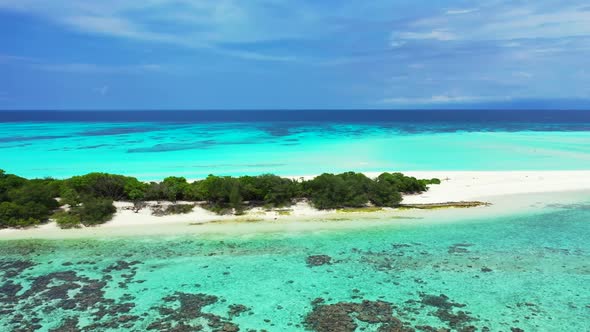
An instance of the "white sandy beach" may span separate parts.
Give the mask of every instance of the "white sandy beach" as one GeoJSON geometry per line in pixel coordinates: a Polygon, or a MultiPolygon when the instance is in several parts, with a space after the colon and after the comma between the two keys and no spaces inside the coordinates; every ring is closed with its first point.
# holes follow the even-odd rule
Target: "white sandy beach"
{"type": "MultiPolygon", "coordinates": [[[[54,222],[36,228],[21,230],[8,229],[0,230],[0,239],[23,238],[51,238],[110,235],[177,234],[205,231],[207,227],[216,227],[217,231],[232,230],[246,227],[250,231],[255,230],[274,229],[279,225],[286,230],[300,228],[302,224],[313,229],[313,222],[322,221],[322,228],[326,226],[326,220],[339,220],[352,219],[364,221],[374,219],[419,218],[436,215],[437,218],[457,216],[458,213],[467,216],[484,213],[490,215],[527,208],[539,200],[545,203],[558,202],[562,203],[590,192],[590,171],[433,171],[415,172],[410,171],[402,173],[419,178],[438,178],[442,180],[441,185],[431,185],[429,191],[418,195],[408,195],[404,197],[403,204],[423,204],[470,201],[480,201],[492,203],[491,207],[481,207],[465,209],[402,211],[395,209],[384,209],[378,212],[364,212],[318,211],[303,201],[285,209],[266,211],[261,208],[252,209],[242,216],[220,216],[196,206],[191,213],[159,217],[151,215],[151,208],[145,208],[136,213],[130,210],[132,203],[116,202],[118,211],[112,221],[97,227],[68,230],[60,230],[54,222]],[[547,195],[547,193],[562,193],[558,195],[547,195]],[[543,199],[536,199],[544,194],[543,199]],[[447,210],[463,210],[453,212],[447,210]]],[[[365,173],[372,178],[380,173],[365,173]]],[[[334,222],[332,226],[341,227],[342,223],[334,222]]]]}
{"type": "Polygon", "coordinates": [[[418,204],[465,201],[487,201],[494,202],[496,196],[503,196],[519,194],[545,193],[552,192],[576,191],[590,189],[590,171],[443,171],[413,172],[409,171],[403,174],[420,178],[440,178],[443,182],[439,185],[434,185],[426,192],[420,195],[406,196],[403,203],[410,204],[418,204]]]}

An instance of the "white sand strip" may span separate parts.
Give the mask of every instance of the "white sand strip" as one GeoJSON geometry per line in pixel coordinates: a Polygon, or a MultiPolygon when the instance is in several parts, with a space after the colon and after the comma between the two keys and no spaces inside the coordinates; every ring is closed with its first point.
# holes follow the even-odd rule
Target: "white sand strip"
{"type": "MultiPolygon", "coordinates": [[[[447,211],[439,210],[431,211],[401,212],[394,209],[385,209],[381,212],[365,213],[344,213],[336,211],[320,211],[303,202],[288,208],[274,211],[266,211],[260,208],[251,209],[243,216],[220,216],[196,206],[191,213],[158,217],[151,214],[151,208],[145,208],[136,213],[129,209],[133,204],[124,202],[116,202],[118,211],[112,221],[97,227],[69,230],[61,230],[53,223],[30,229],[22,230],[8,229],[0,230],[0,239],[23,238],[58,238],[62,237],[91,236],[159,234],[180,234],[189,233],[206,226],[192,226],[196,224],[209,225],[232,224],[252,230],[257,229],[263,230],[262,224],[285,224],[307,221],[354,219],[363,219],[390,218],[400,216],[440,216],[455,217],[447,211]]],[[[407,204],[424,204],[469,201],[482,201],[494,203],[494,207],[485,207],[458,210],[476,210],[469,212],[460,212],[464,215],[475,215],[483,210],[487,214],[505,213],[509,210],[530,205],[536,194],[566,192],[590,191],[590,171],[427,171],[423,172],[402,172],[407,175],[419,178],[438,178],[442,180],[441,185],[431,185],[429,191],[422,194],[405,196],[403,202],[407,204]],[[520,204],[513,202],[513,195],[520,195],[520,199],[530,196],[529,202],[520,204]]],[[[570,196],[560,195],[545,195],[544,200],[548,203],[553,201],[567,202],[570,196]]],[[[365,173],[372,178],[381,173],[365,173]]],[[[292,225],[284,229],[298,228],[292,225]]],[[[161,201],[159,204],[170,204],[161,201]]]]}
{"type": "Polygon", "coordinates": [[[407,204],[416,204],[482,200],[483,201],[494,201],[493,196],[502,196],[519,194],[553,192],[576,191],[590,189],[590,171],[457,171],[433,171],[431,172],[404,172],[405,175],[421,178],[440,178],[443,182],[439,185],[432,185],[428,191],[419,195],[406,196],[403,202],[407,204]]]}

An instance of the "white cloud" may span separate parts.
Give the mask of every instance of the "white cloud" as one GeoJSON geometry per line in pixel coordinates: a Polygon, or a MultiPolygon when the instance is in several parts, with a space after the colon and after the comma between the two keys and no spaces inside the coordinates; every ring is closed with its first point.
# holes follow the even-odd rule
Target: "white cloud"
{"type": "MultiPolygon", "coordinates": [[[[0,0],[0,10],[12,10],[42,17],[77,32],[130,39],[142,42],[163,43],[183,47],[200,49],[218,54],[259,61],[301,61],[306,60],[294,50],[287,54],[281,49],[264,50],[253,47],[242,47],[244,43],[259,44],[282,40],[304,39],[316,41],[329,37],[331,41],[346,37],[343,33],[362,31],[366,27],[393,21],[406,22],[408,18],[399,9],[404,6],[384,0],[372,2],[353,2],[327,6],[321,2],[301,2],[290,0],[254,0],[250,1],[232,0],[109,0],[93,1],[71,0],[0,0]]],[[[590,12],[585,5],[564,4],[555,0],[514,2],[505,0],[478,2],[477,6],[464,8],[450,0],[448,5],[424,12],[424,16],[415,18],[411,23],[396,23],[386,48],[405,49],[409,41],[436,41],[440,42],[459,41],[506,40],[508,45],[513,39],[540,38],[558,38],[564,36],[590,36],[590,12]]],[[[370,31],[371,35],[383,32],[370,31]]]]}
{"type": "Polygon", "coordinates": [[[205,1],[177,0],[147,0],[143,1],[127,0],[106,0],[94,2],[63,0],[0,0],[0,9],[17,11],[42,17],[77,32],[88,34],[96,34],[145,42],[166,43],[184,47],[204,49],[213,52],[252,60],[273,61],[294,61],[295,57],[287,55],[266,54],[253,51],[236,51],[227,45],[234,43],[254,43],[293,38],[305,38],[315,35],[326,29],[320,29],[321,20],[304,5],[288,5],[289,2],[270,0],[243,1],[233,0],[205,1]]]}
{"type": "Polygon", "coordinates": [[[28,57],[17,56],[4,54],[0,54],[0,64],[4,63],[21,62],[31,62],[35,60],[35,59],[28,57]]]}
{"type": "Polygon", "coordinates": [[[391,81],[407,80],[410,76],[408,75],[401,74],[399,75],[394,75],[388,78],[391,81]]]}
{"type": "Polygon", "coordinates": [[[472,103],[496,101],[508,101],[513,98],[507,97],[476,96],[447,95],[435,95],[428,97],[418,97],[412,98],[400,97],[386,98],[380,101],[380,104],[416,105],[441,104],[468,103],[472,103]]]}
{"type": "Polygon", "coordinates": [[[150,32],[137,25],[131,21],[120,17],[107,17],[82,15],[80,16],[75,16],[67,17],[62,20],[62,23],[75,29],[76,30],[84,32],[107,35],[118,37],[124,37],[142,40],[155,41],[178,42],[175,36],[150,32]]]}
{"type": "Polygon", "coordinates": [[[516,72],[512,73],[513,76],[519,78],[523,78],[528,79],[533,77],[534,75],[528,72],[520,71],[518,72],[516,72]]]}
{"type": "Polygon", "coordinates": [[[101,74],[124,73],[131,73],[154,72],[163,71],[164,69],[161,65],[153,64],[131,65],[122,65],[118,66],[110,65],[102,65],[86,63],[70,63],[68,64],[39,64],[33,65],[34,68],[46,71],[56,72],[73,73],[85,74],[86,73],[101,74]]]}
{"type": "MultiPolygon", "coordinates": [[[[335,77],[336,69],[344,68],[337,76],[346,78],[337,84],[345,84],[348,76],[354,77],[354,82],[372,91],[371,100],[394,96],[384,100],[398,104],[472,102],[500,99],[495,97],[509,94],[515,98],[551,95],[569,96],[588,86],[588,73],[567,79],[568,68],[574,64],[575,70],[587,68],[584,58],[590,56],[590,11],[577,4],[583,1],[533,0],[512,1],[502,0],[469,2],[454,0],[434,3],[426,7],[390,0],[347,2],[332,4],[316,1],[274,0],[99,0],[0,0],[0,11],[15,10],[86,36],[102,36],[91,41],[98,44],[107,37],[124,39],[126,48],[142,49],[144,45],[155,51],[150,58],[173,53],[180,55],[168,61],[189,66],[219,67],[229,72],[237,67],[224,61],[202,61],[202,53],[259,61],[300,62],[310,66],[337,66],[341,68],[317,68],[325,74],[321,77],[335,77]]],[[[27,66],[46,71],[78,73],[138,73],[170,70],[169,65],[143,64],[140,58],[127,65],[98,64],[103,59],[60,59],[58,63],[0,55],[0,65],[9,62],[15,66],[27,66]]],[[[274,66],[251,66],[252,70],[275,70],[274,66]]]]}
{"type": "Polygon", "coordinates": [[[57,63],[30,57],[0,54],[0,64],[6,64],[23,66],[37,70],[52,72],[74,73],[81,74],[135,74],[151,72],[174,72],[174,66],[163,65],[151,63],[145,64],[129,64],[117,65],[86,63],[57,63]]]}
{"type": "Polygon", "coordinates": [[[460,15],[472,13],[478,11],[478,9],[476,8],[473,8],[469,9],[450,9],[446,11],[446,14],[449,15],[460,15]]]}
{"type": "Polygon", "coordinates": [[[508,42],[500,45],[503,47],[510,48],[512,48],[521,47],[522,45],[521,43],[517,42],[508,42]]]}
{"type": "Polygon", "coordinates": [[[590,12],[582,11],[567,6],[551,11],[540,11],[532,6],[503,11],[496,16],[484,21],[471,32],[466,33],[466,35],[481,39],[485,36],[492,36],[498,39],[552,38],[574,37],[579,36],[586,36],[590,35],[590,12]]]}
{"type": "Polygon", "coordinates": [[[539,39],[590,36],[590,11],[584,10],[578,5],[551,1],[521,2],[516,4],[512,1],[499,1],[485,4],[479,9],[451,9],[441,13],[416,20],[408,25],[408,32],[404,36],[409,39],[460,40],[508,40],[541,38],[539,39]],[[420,32],[411,32],[418,27],[420,32]]]}
{"type": "Polygon", "coordinates": [[[428,40],[449,41],[456,40],[457,36],[453,33],[447,30],[443,29],[435,29],[435,30],[423,32],[402,32],[396,35],[399,38],[405,40],[428,40]]]}
{"type": "Polygon", "coordinates": [[[394,48],[398,48],[403,46],[407,44],[407,42],[402,40],[392,40],[390,43],[390,47],[394,48]]]}
{"type": "Polygon", "coordinates": [[[107,94],[109,92],[110,88],[108,85],[107,85],[97,88],[94,89],[95,92],[103,96],[107,94]]]}

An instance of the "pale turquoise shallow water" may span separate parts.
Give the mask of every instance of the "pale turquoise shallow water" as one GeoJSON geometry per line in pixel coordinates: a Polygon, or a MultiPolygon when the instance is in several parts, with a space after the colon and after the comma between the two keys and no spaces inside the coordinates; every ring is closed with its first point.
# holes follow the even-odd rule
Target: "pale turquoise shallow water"
{"type": "Polygon", "coordinates": [[[451,124],[424,124],[415,126],[394,124],[371,125],[367,124],[243,123],[174,124],[170,123],[82,123],[53,122],[49,123],[0,123],[0,168],[27,177],[65,177],[99,171],[133,175],[145,180],[158,179],[171,175],[200,178],[212,173],[223,175],[258,174],[268,172],[284,175],[309,175],[323,172],[405,170],[557,170],[590,169],[590,131],[559,131],[559,126],[551,130],[513,131],[505,125],[494,127],[477,126],[459,130],[451,124]]]}
{"type": "MultiPolygon", "coordinates": [[[[0,241],[0,324],[6,332],[26,325],[44,332],[62,325],[68,318],[80,328],[102,331],[161,329],[167,324],[176,327],[182,322],[188,331],[196,331],[199,325],[206,331],[214,331],[224,324],[236,324],[241,331],[301,331],[314,327],[304,323],[314,309],[312,302],[319,297],[324,299],[323,305],[341,304],[324,308],[317,301],[315,314],[350,307],[363,301],[384,301],[378,308],[394,308],[386,317],[394,316],[413,328],[426,325],[436,328],[446,327],[458,331],[472,325],[478,330],[507,331],[517,327],[526,331],[590,331],[590,202],[557,206],[511,216],[479,218],[455,223],[419,223],[389,224],[364,230],[306,232],[226,237],[222,235],[70,240],[0,241]],[[328,265],[310,266],[305,262],[312,255],[327,255],[331,259],[328,265]],[[248,310],[238,315],[229,315],[230,305],[244,305],[248,310]]],[[[353,312],[357,325],[367,331],[386,331],[381,323],[366,323],[372,319],[353,312]]]]}

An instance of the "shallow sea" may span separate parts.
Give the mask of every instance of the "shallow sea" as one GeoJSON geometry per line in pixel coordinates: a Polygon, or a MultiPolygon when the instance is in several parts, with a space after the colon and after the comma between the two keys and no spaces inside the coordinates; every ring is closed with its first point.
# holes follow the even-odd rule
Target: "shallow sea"
{"type": "Polygon", "coordinates": [[[201,120],[190,117],[196,113],[171,112],[167,122],[167,112],[121,112],[120,118],[128,121],[116,120],[119,113],[65,112],[40,116],[38,121],[30,121],[36,113],[24,113],[17,117],[0,112],[0,168],[27,177],[65,177],[99,171],[132,175],[144,180],[161,179],[170,175],[200,178],[212,173],[220,175],[258,174],[268,172],[284,175],[310,175],[325,172],[403,170],[555,170],[590,169],[590,112],[565,113],[558,111],[546,113],[520,111],[516,114],[497,111],[478,118],[473,112],[434,111],[376,113],[323,111],[295,117],[292,113],[243,111],[223,119],[214,118],[219,112],[205,112],[201,120]],[[371,116],[382,116],[383,121],[359,121],[371,116]],[[309,121],[321,115],[320,120],[309,121]]]}
{"type": "Polygon", "coordinates": [[[517,328],[527,331],[590,331],[590,226],[590,203],[546,207],[541,210],[500,217],[489,216],[455,223],[389,223],[368,229],[316,231],[235,236],[216,235],[88,239],[80,240],[25,240],[0,242],[0,324],[8,331],[26,327],[43,331],[74,326],[89,331],[151,330],[210,331],[251,331],[353,331],[355,327],[370,331],[406,331],[393,329],[400,326],[428,331],[427,327],[451,329],[455,331],[486,331],[510,331],[517,328]]]}

